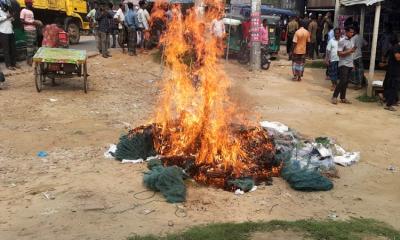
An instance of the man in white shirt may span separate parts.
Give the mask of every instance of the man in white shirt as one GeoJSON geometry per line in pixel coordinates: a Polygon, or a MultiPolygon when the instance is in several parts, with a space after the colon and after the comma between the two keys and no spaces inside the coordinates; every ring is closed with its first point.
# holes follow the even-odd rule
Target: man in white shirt
{"type": "Polygon", "coordinates": [[[345,28],[346,34],[345,38],[341,39],[338,44],[339,66],[339,82],[336,87],[332,99],[332,104],[336,104],[338,103],[337,99],[340,94],[340,102],[346,104],[352,104],[346,97],[347,87],[352,69],[354,68],[353,55],[356,49],[351,40],[354,34],[354,26],[350,26],[345,28]]]}
{"type": "Polygon", "coordinates": [[[3,48],[4,58],[5,64],[7,69],[12,70],[16,70],[17,65],[16,64],[16,52],[15,37],[13,29],[12,22],[14,19],[10,13],[9,10],[9,6],[3,4],[1,5],[0,6],[0,43],[3,48]]]}
{"type": "Polygon", "coordinates": [[[326,52],[326,56],[325,61],[328,66],[328,72],[330,79],[332,82],[332,86],[331,90],[333,91],[336,87],[338,78],[339,70],[338,63],[339,65],[338,46],[338,41],[339,43],[341,33],[339,28],[334,29],[334,38],[329,41],[327,47],[326,52]]]}
{"type": "Polygon", "coordinates": [[[118,23],[118,43],[122,49],[123,51],[124,54],[125,52],[125,46],[127,33],[126,29],[124,25],[125,13],[125,4],[121,3],[119,4],[119,8],[114,16],[114,18],[118,23]]]}
{"type": "Polygon", "coordinates": [[[149,25],[150,17],[150,16],[147,10],[145,9],[146,5],[144,0],[140,0],[142,1],[139,1],[139,8],[137,12],[138,28],[137,32],[138,32],[140,40],[139,46],[140,46],[142,52],[144,50],[145,46],[145,33],[149,31],[150,27],[149,25]]]}
{"type": "Polygon", "coordinates": [[[222,49],[224,48],[224,43],[223,45],[224,38],[226,34],[225,25],[223,21],[223,16],[221,13],[221,16],[217,19],[212,20],[211,25],[211,32],[213,36],[217,38],[217,46],[222,49]]]}

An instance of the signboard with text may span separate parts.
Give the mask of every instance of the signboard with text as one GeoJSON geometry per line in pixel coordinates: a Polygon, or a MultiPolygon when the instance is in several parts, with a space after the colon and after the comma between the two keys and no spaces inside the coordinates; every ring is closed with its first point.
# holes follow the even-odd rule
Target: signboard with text
{"type": "Polygon", "coordinates": [[[250,31],[251,35],[251,42],[259,42],[261,41],[260,30],[261,20],[259,11],[251,14],[251,27],[250,31]]]}

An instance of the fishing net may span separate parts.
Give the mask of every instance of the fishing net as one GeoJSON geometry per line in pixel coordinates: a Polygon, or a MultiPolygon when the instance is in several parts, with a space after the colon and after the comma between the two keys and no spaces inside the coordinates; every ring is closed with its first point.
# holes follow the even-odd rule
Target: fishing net
{"type": "Polygon", "coordinates": [[[126,135],[121,136],[118,144],[117,145],[117,149],[114,157],[118,160],[128,159],[129,160],[143,159],[147,159],[148,157],[157,155],[157,154],[154,148],[153,141],[153,134],[151,126],[149,127],[144,127],[137,129],[131,131],[126,135]]]}
{"type": "Polygon", "coordinates": [[[281,175],[289,184],[293,189],[301,191],[327,191],[332,189],[333,185],[332,181],[325,177],[321,175],[318,171],[314,169],[304,168],[301,167],[299,161],[285,161],[285,163],[281,173],[281,175]]]}
{"type": "Polygon", "coordinates": [[[184,202],[186,198],[186,188],[183,181],[184,175],[182,169],[176,166],[166,167],[162,166],[161,161],[157,159],[148,161],[148,167],[150,171],[145,173],[144,178],[144,183],[146,187],[152,190],[161,192],[168,202],[173,203],[177,203],[184,202]]]}

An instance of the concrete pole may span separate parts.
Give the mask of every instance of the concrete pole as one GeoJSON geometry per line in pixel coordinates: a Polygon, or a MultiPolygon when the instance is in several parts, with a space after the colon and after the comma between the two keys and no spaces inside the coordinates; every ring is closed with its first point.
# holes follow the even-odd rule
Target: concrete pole
{"type": "Polygon", "coordinates": [[[232,11],[232,5],[230,5],[229,20],[230,25],[229,23],[228,33],[228,37],[226,54],[226,61],[230,60],[229,59],[229,55],[230,51],[229,52],[230,44],[231,31],[232,21],[232,15],[231,17],[232,11]]]}
{"type": "Polygon", "coordinates": [[[360,19],[360,35],[361,39],[364,39],[364,34],[365,24],[365,20],[366,6],[363,5],[361,8],[360,19]]]}
{"type": "Polygon", "coordinates": [[[261,9],[261,0],[251,0],[251,49],[250,56],[251,66],[251,70],[261,70],[261,51],[260,32],[260,23],[261,25],[260,19],[261,13],[260,15],[261,9]]]}
{"type": "Polygon", "coordinates": [[[340,10],[340,0],[336,0],[335,5],[334,20],[334,22],[333,23],[335,28],[337,28],[339,24],[338,23],[338,18],[340,10]]]}
{"type": "Polygon", "coordinates": [[[375,66],[376,56],[377,42],[378,38],[380,21],[381,9],[381,3],[377,3],[376,6],[375,13],[374,26],[373,31],[373,35],[370,61],[369,72],[368,84],[367,93],[368,96],[372,96],[372,83],[374,80],[375,66]]]}

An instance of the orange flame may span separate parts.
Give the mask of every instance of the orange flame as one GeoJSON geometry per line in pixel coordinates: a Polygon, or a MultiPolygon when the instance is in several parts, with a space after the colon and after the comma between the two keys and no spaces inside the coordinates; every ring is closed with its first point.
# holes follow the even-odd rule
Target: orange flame
{"type": "MultiPolygon", "coordinates": [[[[155,142],[156,147],[161,154],[167,156],[191,155],[196,157],[196,164],[219,166],[223,169],[234,168],[234,172],[238,173],[246,166],[240,161],[247,156],[242,148],[240,140],[234,136],[231,124],[235,114],[235,106],[230,100],[227,93],[230,83],[221,65],[219,57],[223,55],[222,40],[214,36],[210,32],[212,21],[221,17],[223,13],[223,3],[217,0],[209,0],[207,5],[212,6],[204,15],[200,15],[195,9],[189,9],[183,17],[179,5],[172,5],[171,10],[172,15],[167,25],[167,30],[160,41],[164,48],[165,60],[167,69],[164,75],[162,96],[156,112],[155,122],[159,123],[163,129],[159,138],[168,143],[155,142]]],[[[161,16],[159,9],[153,11],[154,15],[161,16]]]]}

